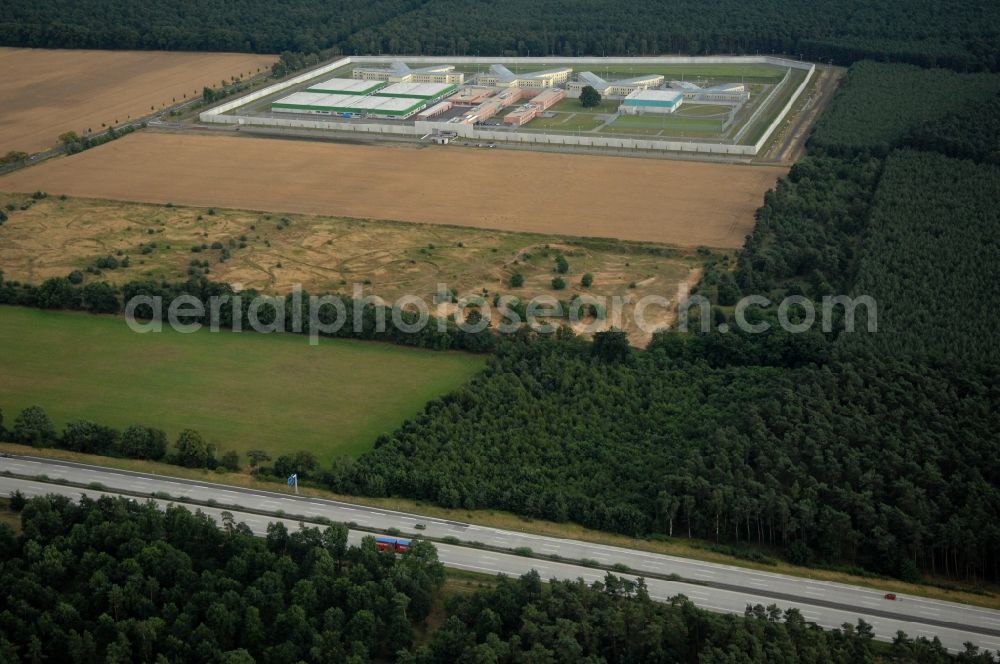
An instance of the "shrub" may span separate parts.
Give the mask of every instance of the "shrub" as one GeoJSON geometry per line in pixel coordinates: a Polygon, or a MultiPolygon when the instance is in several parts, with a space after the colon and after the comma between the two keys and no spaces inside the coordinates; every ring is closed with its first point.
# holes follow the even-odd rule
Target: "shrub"
{"type": "Polygon", "coordinates": [[[46,412],[39,406],[30,406],[22,411],[14,421],[13,434],[15,441],[35,446],[44,446],[50,444],[56,438],[54,428],[46,412]]]}
{"type": "Polygon", "coordinates": [[[561,277],[556,277],[551,280],[551,285],[554,290],[563,290],[566,286],[565,280],[561,277]]]}

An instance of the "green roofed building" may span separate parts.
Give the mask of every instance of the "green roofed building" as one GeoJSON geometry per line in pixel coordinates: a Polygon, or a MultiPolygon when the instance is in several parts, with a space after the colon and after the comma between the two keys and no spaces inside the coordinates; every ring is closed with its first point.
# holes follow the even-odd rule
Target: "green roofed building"
{"type": "Polygon", "coordinates": [[[353,95],[369,95],[386,86],[388,83],[381,81],[368,81],[340,78],[332,78],[317,83],[311,84],[307,89],[308,92],[318,92],[330,94],[353,95]]]}
{"type": "Polygon", "coordinates": [[[374,93],[378,96],[419,99],[427,101],[436,101],[456,91],[457,85],[439,83],[395,83],[374,93]]]}
{"type": "Polygon", "coordinates": [[[638,90],[626,96],[619,108],[619,112],[625,114],[635,114],[654,113],[667,114],[672,113],[682,105],[684,93],[676,90],[638,90]]]}
{"type": "Polygon", "coordinates": [[[330,94],[313,92],[297,92],[271,103],[272,112],[279,112],[326,115],[340,114],[365,115],[388,118],[404,119],[425,108],[427,104],[424,100],[393,97],[330,94]]]}

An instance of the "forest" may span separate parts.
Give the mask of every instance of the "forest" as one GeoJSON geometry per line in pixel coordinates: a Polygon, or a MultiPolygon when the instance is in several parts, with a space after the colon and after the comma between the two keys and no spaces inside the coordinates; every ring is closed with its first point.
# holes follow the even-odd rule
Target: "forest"
{"type": "Polygon", "coordinates": [[[991,655],[971,649],[952,658],[938,643],[898,635],[888,648],[874,642],[871,627],[863,622],[825,631],[807,623],[796,609],[783,612],[776,607],[748,606],[744,616],[718,615],[699,610],[682,595],[666,603],[651,601],[643,583],[607,576],[604,582],[587,586],[581,581],[557,581],[542,587],[537,576],[530,574],[517,579],[501,579],[495,587],[451,600],[448,619],[432,636],[430,644],[399,660],[408,664],[442,664],[454,662],[702,662],[706,663],[795,662],[851,663],[872,662],[994,662],[991,655]]]}
{"type": "Polygon", "coordinates": [[[268,525],[266,537],[254,537],[246,526],[223,512],[221,528],[201,512],[112,497],[74,501],[57,495],[26,499],[15,493],[10,505],[20,512],[20,534],[0,523],[0,660],[7,662],[221,662],[226,664],[307,662],[360,664],[373,661],[429,664],[463,662],[741,662],[745,661],[830,662],[993,662],[993,658],[972,648],[954,658],[937,642],[898,634],[890,645],[877,644],[866,622],[827,631],[807,623],[798,611],[749,605],[744,616],[718,615],[699,609],[681,595],[668,603],[652,602],[643,583],[607,575],[602,583],[555,581],[545,584],[535,572],[514,580],[498,576],[474,592],[443,593],[444,571],[431,544],[417,541],[402,556],[377,551],[370,536],[358,546],[347,545],[347,528],[339,523],[323,529],[302,526],[291,532],[279,522],[268,525]],[[429,620],[437,605],[440,616],[429,620]]]}
{"type": "Polygon", "coordinates": [[[210,517],[173,505],[165,509],[120,498],[82,499],[77,503],[61,496],[37,497],[25,503],[15,495],[12,505],[21,510],[22,535],[15,537],[8,525],[0,528],[0,661],[118,663],[163,661],[186,662],[364,662],[392,655],[413,645],[411,625],[424,622],[445,574],[432,544],[416,542],[402,558],[377,550],[369,539],[357,547],[348,546],[346,525],[290,531],[280,523],[269,524],[266,538],[254,538],[246,526],[224,516],[222,530],[210,517]]]}
{"type": "Polygon", "coordinates": [[[888,65],[872,62],[863,62],[851,67],[849,78],[841,84],[836,94],[838,100],[821,115],[809,140],[810,146],[838,156],[848,156],[865,150],[884,156],[892,149],[901,145],[901,140],[910,131],[924,124],[966,109],[978,115],[981,111],[977,105],[1000,94],[1000,74],[962,74],[944,69],[928,70],[905,64],[888,65]]]}
{"type": "MultiPolygon", "coordinates": [[[[829,294],[869,294],[877,301],[877,333],[868,332],[865,308],[849,334],[843,310],[829,330],[796,335],[773,330],[768,333],[658,334],[646,350],[607,354],[601,345],[570,339],[520,339],[501,348],[484,373],[453,394],[434,403],[350,467],[339,463],[327,482],[338,489],[378,495],[402,495],[456,507],[498,507],[531,517],[564,520],[635,535],[691,536],[729,544],[762,545],[794,562],[857,567],[914,580],[925,574],[967,579],[1000,579],[1000,415],[1000,365],[992,332],[997,326],[997,249],[1000,238],[996,209],[1000,172],[993,166],[910,149],[904,141],[938,121],[973,130],[960,107],[934,118],[883,111],[876,143],[854,124],[836,119],[862,95],[874,108],[907,107],[894,86],[855,85],[849,80],[880,81],[899,67],[865,63],[850,70],[848,87],[834,102],[822,139],[765,200],[755,226],[734,267],[710,264],[697,290],[712,299],[714,320],[732,323],[733,305],[740,295],[804,295],[816,303],[829,294]],[[884,141],[889,151],[885,158],[872,146],[884,141]],[[893,122],[904,125],[888,139],[893,122]]],[[[923,75],[909,82],[926,89],[940,80],[940,72],[912,70],[923,75]]],[[[773,321],[773,307],[752,314],[773,321]]]]}
{"type": "Polygon", "coordinates": [[[947,67],[962,71],[995,71],[1000,65],[1000,6],[990,1],[877,0],[872,2],[768,0],[762,2],[677,0],[665,3],[646,0],[624,4],[603,0],[559,0],[543,3],[514,0],[501,4],[463,0],[377,0],[363,3],[287,0],[279,5],[253,0],[224,3],[182,2],[165,3],[148,0],[0,0],[0,45],[30,47],[228,51],[368,54],[581,56],[585,55],[734,54],[778,53],[844,65],[865,59],[912,63],[924,67],[947,67]]]}

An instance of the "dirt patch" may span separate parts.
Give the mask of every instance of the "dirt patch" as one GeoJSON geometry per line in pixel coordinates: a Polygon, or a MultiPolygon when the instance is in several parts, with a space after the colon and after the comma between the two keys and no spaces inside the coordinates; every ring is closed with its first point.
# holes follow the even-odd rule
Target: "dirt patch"
{"type": "Polygon", "coordinates": [[[348,216],[578,236],[591,236],[666,243],[683,246],[740,247],[754,223],[753,213],[766,191],[787,168],[478,149],[454,146],[421,148],[354,145],[241,137],[156,133],[146,131],[70,157],[56,159],[0,178],[0,190],[19,192],[40,190],[86,197],[348,216]]]}
{"type": "Polygon", "coordinates": [[[0,96],[4,101],[3,112],[0,116],[0,154],[12,150],[35,152],[55,145],[60,134],[71,130],[83,134],[88,128],[98,133],[104,125],[115,124],[146,115],[155,109],[201,95],[203,86],[216,86],[233,76],[248,76],[270,67],[275,56],[246,54],[150,52],[0,48],[0,70],[6,73],[0,80],[0,96]]]}
{"type": "MultiPolygon", "coordinates": [[[[513,295],[525,301],[544,294],[567,303],[583,293],[610,301],[615,296],[631,298],[624,308],[624,325],[639,345],[646,341],[631,320],[632,303],[648,295],[672,296],[706,256],[694,251],[659,244],[600,239],[580,239],[460,227],[215,208],[209,209],[50,196],[23,209],[29,196],[0,194],[0,207],[11,208],[8,221],[0,226],[0,267],[4,279],[35,284],[79,270],[87,281],[106,281],[119,284],[138,279],[181,281],[196,275],[273,294],[290,292],[296,283],[309,293],[330,292],[352,293],[356,283],[366,295],[377,295],[391,302],[403,295],[416,295],[431,303],[441,283],[460,296],[477,295],[492,303],[495,295],[513,295]],[[99,260],[109,256],[121,265],[127,257],[129,267],[99,268],[99,260]],[[558,274],[556,256],[565,257],[568,271],[558,274]],[[521,274],[523,286],[511,287],[513,274],[521,274]],[[566,287],[557,290],[552,283],[556,276],[562,277],[566,287]],[[583,287],[583,276],[591,274],[590,287],[583,287]]],[[[653,306],[646,317],[659,323],[670,311],[653,306]]],[[[596,329],[612,324],[607,318],[596,329]]]]}

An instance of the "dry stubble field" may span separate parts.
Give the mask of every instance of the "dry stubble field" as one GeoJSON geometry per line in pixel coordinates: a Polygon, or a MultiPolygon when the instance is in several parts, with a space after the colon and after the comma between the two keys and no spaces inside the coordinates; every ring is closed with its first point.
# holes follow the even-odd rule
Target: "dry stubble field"
{"type": "Polygon", "coordinates": [[[149,114],[151,105],[157,108],[201,94],[203,86],[218,86],[222,80],[234,76],[254,74],[271,66],[275,56],[248,54],[27,49],[21,48],[0,48],[0,96],[4,101],[4,109],[0,116],[0,154],[12,150],[35,152],[55,145],[60,134],[71,130],[80,133],[89,128],[98,133],[104,124],[119,123],[149,114]]]}
{"type": "MultiPolygon", "coordinates": [[[[578,239],[462,227],[289,214],[276,214],[219,208],[206,209],[50,196],[34,203],[29,196],[0,194],[0,204],[10,217],[0,228],[0,268],[5,279],[38,284],[46,279],[95,268],[98,258],[113,256],[120,262],[128,256],[129,266],[87,275],[88,281],[103,280],[118,284],[139,279],[182,281],[192,273],[269,293],[288,293],[296,283],[309,292],[352,292],[354,283],[390,301],[411,293],[430,300],[441,283],[463,294],[511,294],[525,299],[544,294],[567,301],[576,293],[607,297],[661,295],[673,299],[695,276],[707,253],[655,244],[601,239],[578,239]],[[558,292],[552,288],[556,255],[567,257],[566,289],[558,292]],[[525,277],[522,288],[510,288],[510,278],[516,272],[525,277]],[[583,288],[579,282],[586,272],[594,276],[591,288],[583,288]]],[[[646,314],[659,325],[670,321],[674,312],[653,308],[646,314]]],[[[648,341],[627,317],[623,323],[637,345],[648,341]]]]}
{"type": "Polygon", "coordinates": [[[590,236],[665,243],[681,246],[740,247],[754,222],[753,215],[765,192],[787,168],[453,147],[390,147],[242,137],[158,133],[145,131],[74,156],[56,159],[0,178],[0,190],[11,192],[43,191],[84,197],[382,219],[576,236],[590,236]]]}

